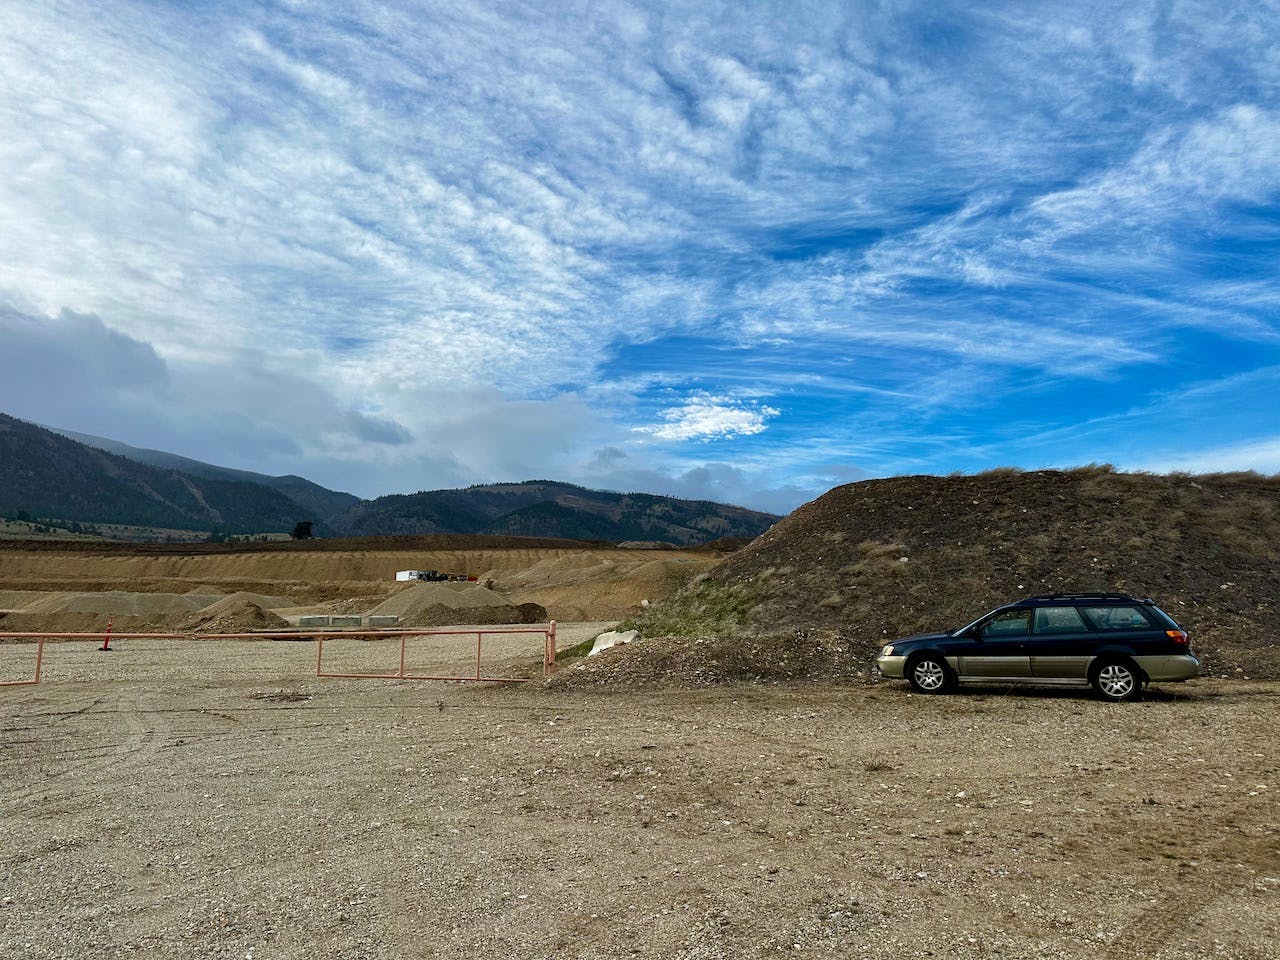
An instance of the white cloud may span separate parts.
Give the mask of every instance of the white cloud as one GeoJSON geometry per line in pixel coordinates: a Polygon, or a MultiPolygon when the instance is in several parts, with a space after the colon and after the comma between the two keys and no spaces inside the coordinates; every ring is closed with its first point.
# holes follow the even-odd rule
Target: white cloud
{"type": "Polygon", "coordinates": [[[1233,444],[1203,448],[1197,450],[1172,452],[1164,456],[1151,457],[1135,468],[1158,472],[1180,471],[1198,473],[1245,471],[1254,471],[1265,474],[1280,474],[1280,436],[1272,436],[1233,444]]]}
{"type": "Polygon", "coordinates": [[[664,423],[634,428],[638,432],[646,433],[665,441],[725,439],[753,435],[765,431],[768,420],[779,415],[781,411],[771,406],[742,404],[727,398],[704,396],[659,412],[664,423]]]}

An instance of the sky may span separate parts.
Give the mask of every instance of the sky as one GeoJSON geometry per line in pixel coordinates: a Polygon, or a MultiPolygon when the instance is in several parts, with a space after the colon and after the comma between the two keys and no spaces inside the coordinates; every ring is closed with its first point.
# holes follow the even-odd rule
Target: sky
{"type": "Polygon", "coordinates": [[[711,499],[783,513],[841,483],[891,475],[1112,463],[1127,470],[1280,470],[1280,2],[694,2],[244,2],[12,0],[0,6],[0,412],[270,475],[292,473],[363,496],[533,478],[711,499]]]}

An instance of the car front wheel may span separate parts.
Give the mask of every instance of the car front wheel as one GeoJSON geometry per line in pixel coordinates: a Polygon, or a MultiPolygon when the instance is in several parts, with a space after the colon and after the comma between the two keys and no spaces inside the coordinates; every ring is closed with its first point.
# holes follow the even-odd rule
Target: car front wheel
{"type": "Polygon", "coordinates": [[[937,694],[947,692],[954,686],[954,675],[944,659],[935,655],[929,654],[920,657],[912,662],[907,672],[908,680],[915,691],[925,694],[937,694]]]}
{"type": "Polygon", "coordinates": [[[1091,673],[1090,679],[1092,687],[1100,698],[1109,702],[1119,702],[1135,699],[1141,694],[1142,682],[1140,674],[1132,663],[1122,660],[1108,660],[1096,666],[1091,673]]]}

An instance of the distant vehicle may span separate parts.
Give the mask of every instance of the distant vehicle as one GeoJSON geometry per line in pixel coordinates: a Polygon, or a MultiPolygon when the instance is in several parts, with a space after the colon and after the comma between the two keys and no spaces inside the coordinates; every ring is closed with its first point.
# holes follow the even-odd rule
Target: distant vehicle
{"type": "Polygon", "coordinates": [[[440,572],[435,570],[405,570],[396,572],[395,581],[457,582],[474,582],[478,580],[478,575],[472,575],[440,572]]]}
{"type": "Polygon", "coordinates": [[[453,575],[445,573],[441,573],[435,570],[405,570],[396,572],[396,581],[423,581],[432,582],[447,581],[456,578],[457,575],[453,575]]]}
{"type": "Polygon", "coordinates": [[[948,692],[959,683],[1015,683],[1090,686],[1101,699],[1114,702],[1138,698],[1145,683],[1180,682],[1200,675],[1200,662],[1192,652],[1188,635],[1152,601],[1117,593],[1037,595],[996,609],[956,631],[907,637],[884,646],[875,664],[884,678],[906,678],[918,693],[932,694],[948,692]]]}

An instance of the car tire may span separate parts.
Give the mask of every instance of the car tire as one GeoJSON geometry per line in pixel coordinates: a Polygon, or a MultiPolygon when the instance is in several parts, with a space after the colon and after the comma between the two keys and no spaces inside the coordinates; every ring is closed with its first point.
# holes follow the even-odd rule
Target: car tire
{"type": "Polygon", "coordinates": [[[950,692],[955,687],[955,675],[944,658],[936,654],[925,654],[911,660],[907,665],[906,676],[911,686],[916,692],[924,694],[938,694],[950,692]]]}
{"type": "Polygon", "coordinates": [[[1108,702],[1121,702],[1138,699],[1141,695],[1143,679],[1139,669],[1131,660],[1120,658],[1112,658],[1099,661],[1092,667],[1089,677],[1090,683],[1099,698],[1108,702]]]}

